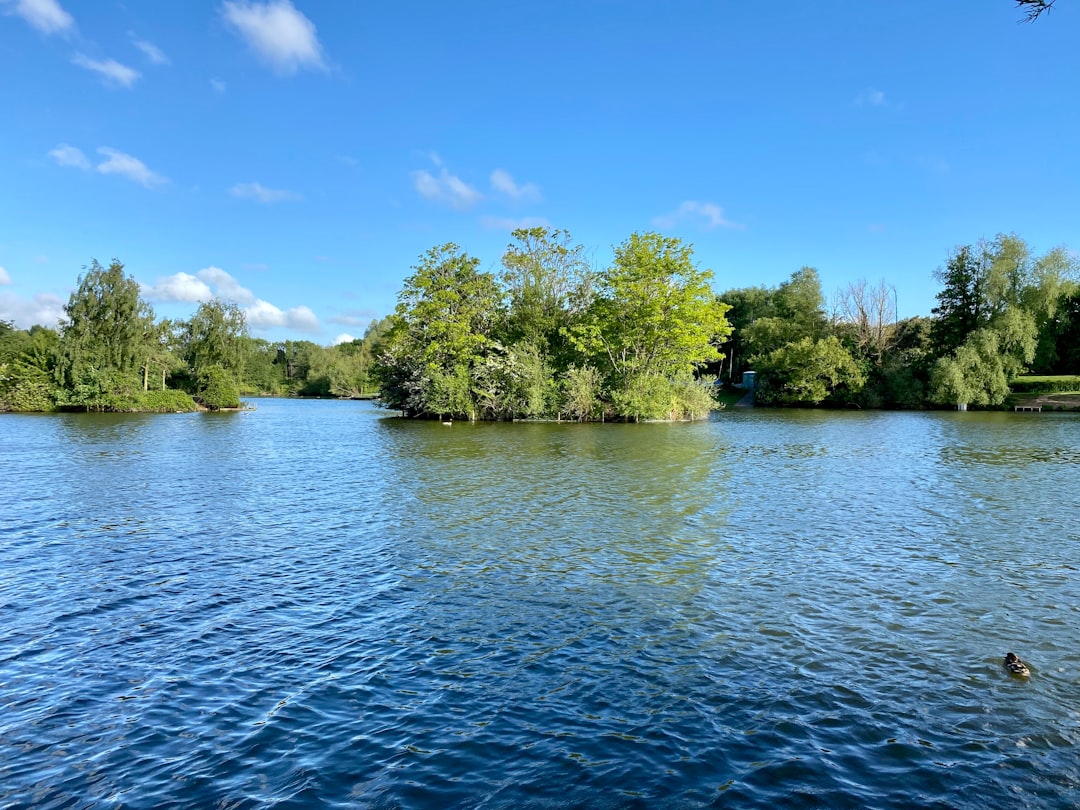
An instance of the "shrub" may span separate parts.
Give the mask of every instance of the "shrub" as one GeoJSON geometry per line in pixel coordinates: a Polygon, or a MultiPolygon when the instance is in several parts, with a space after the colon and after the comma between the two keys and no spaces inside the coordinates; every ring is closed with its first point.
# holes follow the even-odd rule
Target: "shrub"
{"type": "Polygon", "coordinates": [[[140,411],[162,413],[191,412],[197,410],[197,405],[190,395],[182,391],[171,389],[144,392],[140,397],[140,411]]]}
{"type": "Polygon", "coordinates": [[[212,365],[205,369],[200,377],[200,391],[197,400],[205,407],[211,410],[240,407],[239,388],[235,378],[219,365],[212,365]]]}

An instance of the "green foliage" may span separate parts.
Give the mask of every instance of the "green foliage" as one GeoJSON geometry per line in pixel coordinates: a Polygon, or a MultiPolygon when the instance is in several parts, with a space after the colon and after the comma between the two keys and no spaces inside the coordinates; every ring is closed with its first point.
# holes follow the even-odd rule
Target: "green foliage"
{"type": "Polygon", "coordinates": [[[573,244],[570,236],[566,231],[537,228],[515,230],[512,235],[516,241],[510,244],[502,258],[503,271],[500,278],[510,304],[503,338],[509,344],[521,343],[537,347],[542,354],[552,356],[557,364],[567,359],[569,348],[565,332],[579,320],[590,302],[593,277],[582,246],[573,244]]]}
{"type": "Polygon", "coordinates": [[[721,355],[717,347],[729,334],[731,328],[725,317],[728,306],[717,301],[710,287],[712,272],[699,270],[692,262],[692,248],[679,240],[654,233],[634,234],[616,249],[614,263],[597,277],[597,295],[583,325],[574,331],[577,347],[597,366],[605,365],[611,378],[626,386],[630,377],[647,380],[653,377],[672,378],[693,372],[706,363],[720,359],[721,355]]]}
{"type": "Polygon", "coordinates": [[[48,372],[17,359],[6,362],[0,362],[0,411],[19,412],[47,412],[55,410],[57,391],[53,380],[48,372]]]}
{"type": "Polygon", "coordinates": [[[189,394],[174,389],[166,390],[152,390],[143,392],[138,396],[139,412],[164,413],[192,412],[197,410],[198,406],[189,394]]]}
{"type": "Polygon", "coordinates": [[[139,298],[139,285],[134,279],[125,275],[123,265],[115,258],[108,268],[103,268],[95,259],[80,280],[78,287],[71,295],[65,310],[67,321],[62,334],[62,361],[58,370],[60,380],[69,387],[86,384],[86,375],[92,370],[125,373],[137,368],[149,333],[153,331],[153,311],[139,298]]]}
{"type": "Polygon", "coordinates": [[[564,374],[559,387],[562,399],[561,413],[576,421],[588,421],[603,418],[603,405],[601,398],[602,375],[595,367],[587,364],[580,367],[571,366],[564,374]]]}
{"type": "Polygon", "coordinates": [[[806,337],[777,349],[757,361],[756,368],[759,373],[758,400],[764,404],[783,405],[816,405],[831,397],[845,399],[857,393],[867,381],[865,372],[834,335],[818,340],[806,337]]]}
{"type": "Polygon", "coordinates": [[[937,359],[931,372],[929,395],[932,402],[943,405],[969,404],[986,406],[999,405],[1004,402],[1009,390],[1006,358],[1002,355],[999,335],[990,328],[975,330],[953,355],[937,359]]]}
{"type": "Polygon", "coordinates": [[[1024,376],[1013,379],[1010,386],[1013,393],[1034,395],[1080,391],[1080,376],[1066,375],[1058,376],[1024,376]]]}
{"type": "Polygon", "coordinates": [[[938,305],[932,311],[935,317],[931,338],[937,355],[946,355],[958,349],[972,332],[984,325],[987,321],[984,293],[987,273],[988,257],[985,250],[976,250],[969,246],[959,246],[949,257],[946,267],[935,272],[935,278],[944,285],[937,295],[938,305]]]}
{"type": "Polygon", "coordinates": [[[142,392],[138,372],[133,369],[129,371],[123,371],[113,368],[98,368],[93,366],[83,365],[73,385],[65,387],[57,395],[57,405],[63,409],[102,412],[135,412],[139,410],[140,396],[142,392]]]}
{"type": "Polygon", "coordinates": [[[445,415],[473,419],[478,410],[471,388],[471,370],[483,360],[490,348],[495,327],[503,321],[502,297],[493,275],[478,272],[479,260],[464,254],[455,244],[447,244],[427,252],[406,281],[374,371],[383,403],[414,415],[445,415]]]}
{"type": "Polygon", "coordinates": [[[634,374],[625,379],[623,384],[611,391],[611,400],[614,411],[618,416],[633,421],[699,419],[718,407],[707,385],[695,380],[688,373],[672,379],[653,374],[634,374]]]}
{"type": "Polygon", "coordinates": [[[205,407],[212,410],[239,408],[240,402],[239,387],[235,378],[226,369],[219,365],[211,365],[204,369],[200,377],[198,401],[205,407]]]}
{"type": "Polygon", "coordinates": [[[190,320],[184,325],[181,339],[183,356],[196,378],[201,378],[207,369],[217,365],[238,379],[243,375],[246,344],[248,333],[244,314],[235,303],[215,299],[201,304],[190,320]]]}

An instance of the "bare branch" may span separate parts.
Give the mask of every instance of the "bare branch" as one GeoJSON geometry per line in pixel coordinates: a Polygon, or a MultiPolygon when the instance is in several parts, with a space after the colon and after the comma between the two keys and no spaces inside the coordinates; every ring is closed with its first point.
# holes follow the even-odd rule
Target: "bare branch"
{"type": "Polygon", "coordinates": [[[1057,0],[1015,0],[1017,7],[1023,9],[1025,14],[1025,19],[1021,22],[1033,22],[1041,16],[1045,12],[1049,11],[1057,0]]]}

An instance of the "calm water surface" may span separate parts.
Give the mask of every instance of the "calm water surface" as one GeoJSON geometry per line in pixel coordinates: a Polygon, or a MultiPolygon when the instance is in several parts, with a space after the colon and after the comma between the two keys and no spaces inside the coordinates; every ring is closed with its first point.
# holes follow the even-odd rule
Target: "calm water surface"
{"type": "Polygon", "coordinates": [[[434,424],[402,422],[363,403],[267,400],[253,412],[220,415],[0,417],[0,807],[253,807],[498,808],[599,807],[1076,807],[1080,798],[1080,419],[1063,415],[739,412],[685,425],[434,424]],[[1011,649],[1032,665],[1030,681],[1009,677],[999,663],[1011,649]]]}

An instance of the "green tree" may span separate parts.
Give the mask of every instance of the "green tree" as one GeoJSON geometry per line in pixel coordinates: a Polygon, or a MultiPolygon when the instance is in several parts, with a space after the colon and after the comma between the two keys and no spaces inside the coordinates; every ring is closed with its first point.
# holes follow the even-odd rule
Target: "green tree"
{"type": "Polygon", "coordinates": [[[755,286],[729,290],[719,295],[718,300],[730,306],[726,316],[732,328],[727,341],[723,346],[728,361],[726,375],[721,368],[721,375],[734,382],[739,380],[743,371],[748,368],[749,359],[753,351],[747,337],[749,328],[759,319],[775,317],[774,291],[762,286],[755,286]]]}
{"type": "Polygon", "coordinates": [[[785,345],[806,338],[819,339],[827,332],[827,320],[824,309],[824,299],[817,270],[810,267],[804,267],[794,273],[773,292],[769,295],[767,307],[745,328],[742,338],[748,352],[753,356],[767,354],[785,345]]]}
{"type": "Polygon", "coordinates": [[[947,355],[959,348],[971,333],[985,325],[988,321],[986,310],[985,292],[988,258],[983,248],[976,249],[969,245],[957,247],[949,257],[945,268],[935,271],[935,278],[944,285],[937,295],[938,306],[931,310],[935,318],[931,338],[936,355],[947,355]]]}
{"type": "Polygon", "coordinates": [[[815,405],[842,393],[844,399],[858,392],[866,381],[866,374],[836,336],[830,336],[817,340],[807,337],[781,347],[758,359],[755,365],[760,381],[757,397],[762,404],[785,405],[815,405]]]}
{"type": "Polygon", "coordinates": [[[503,269],[500,280],[507,292],[509,303],[505,339],[506,344],[522,343],[532,345],[541,353],[565,356],[566,343],[564,333],[585,311],[591,299],[592,274],[582,245],[573,245],[570,235],[565,231],[538,227],[515,230],[512,235],[516,241],[508,246],[502,258],[503,269]]]}
{"type": "Polygon", "coordinates": [[[219,365],[210,365],[203,369],[199,378],[199,390],[198,401],[209,410],[231,409],[240,407],[240,401],[239,390],[235,376],[231,372],[219,365]]]}
{"type": "Polygon", "coordinates": [[[448,415],[475,419],[477,407],[471,388],[471,371],[486,355],[496,327],[504,318],[502,296],[494,277],[478,270],[479,260],[467,255],[456,245],[449,243],[425,253],[402,289],[375,371],[384,403],[413,415],[448,415]]]}
{"type": "Polygon", "coordinates": [[[101,373],[109,372],[113,382],[109,387],[115,387],[123,377],[130,374],[134,388],[135,372],[142,358],[146,335],[153,327],[153,310],[140,299],[138,282],[124,273],[124,266],[116,259],[105,269],[95,259],[80,278],[78,287],[71,295],[65,310],[67,320],[62,332],[62,361],[58,369],[60,379],[68,388],[83,382],[89,377],[99,377],[101,373]]]}
{"type": "Polygon", "coordinates": [[[249,337],[244,314],[237,304],[216,299],[201,304],[185,326],[183,354],[186,361],[196,377],[201,378],[206,370],[215,366],[222,368],[236,380],[242,379],[245,353],[245,341],[249,337]]]}
{"type": "Polygon", "coordinates": [[[597,293],[586,323],[575,331],[579,347],[602,363],[616,380],[638,375],[652,375],[669,378],[692,373],[705,363],[721,359],[718,344],[727,338],[731,328],[725,317],[728,305],[718,302],[710,286],[712,271],[698,269],[693,262],[691,246],[656,233],[635,234],[616,249],[614,263],[597,277],[597,293]]]}
{"type": "Polygon", "coordinates": [[[1008,376],[999,336],[994,330],[983,328],[977,330],[953,353],[936,361],[931,372],[929,394],[931,401],[940,404],[953,404],[958,406],[975,405],[1000,405],[1009,393],[1008,376]]]}

